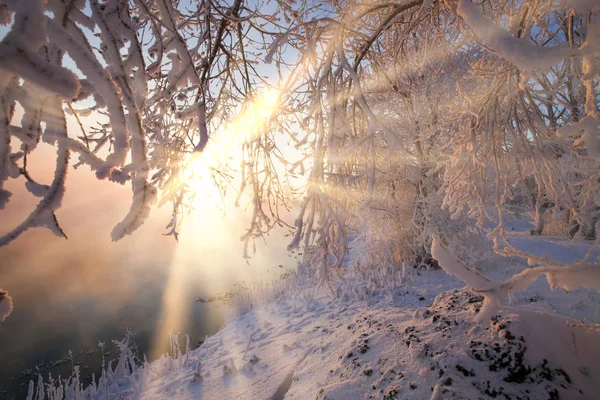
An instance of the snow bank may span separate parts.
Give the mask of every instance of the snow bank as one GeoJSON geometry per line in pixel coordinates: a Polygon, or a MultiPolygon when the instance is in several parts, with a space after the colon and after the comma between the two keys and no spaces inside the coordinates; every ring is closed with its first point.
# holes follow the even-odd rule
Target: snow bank
{"type": "MultiPolygon", "coordinates": [[[[195,350],[180,351],[176,337],[171,353],[154,362],[135,367],[124,344],[116,367],[108,366],[99,382],[83,389],[75,376],[46,396],[53,400],[58,392],[86,398],[100,398],[108,393],[113,397],[136,399],[192,399],[285,400],[302,399],[339,400],[372,398],[383,399],[402,399],[547,398],[592,399],[600,390],[600,347],[595,345],[600,339],[600,330],[579,321],[547,312],[562,302],[566,309],[585,301],[588,318],[595,305],[600,308],[600,299],[581,292],[560,299],[558,294],[549,301],[550,286],[531,292],[518,304],[502,305],[502,315],[495,314],[483,319],[488,302],[496,301],[511,290],[525,291],[533,281],[534,270],[523,263],[524,273],[514,278],[520,285],[486,277],[463,264],[434,237],[432,252],[443,268],[418,275],[411,282],[386,291],[369,291],[361,294],[345,293],[333,298],[326,289],[319,291],[313,287],[273,295],[270,302],[254,306],[234,319],[195,350]],[[468,284],[470,289],[456,289],[461,283],[447,274],[452,274],[468,284]]],[[[570,288],[580,285],[596,287],[596,266],[577,266],[576,278],[562,276],[564,269],[544,268],[551,285],[570,288]]],[[[32,399],[37,392],[32,381],[30,393],[32,399]]]]}

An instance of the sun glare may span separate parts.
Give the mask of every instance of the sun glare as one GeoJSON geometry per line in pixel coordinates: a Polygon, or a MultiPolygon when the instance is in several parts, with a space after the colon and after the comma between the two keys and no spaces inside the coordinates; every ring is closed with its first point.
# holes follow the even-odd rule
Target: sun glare
{"type": "MultiPolygon", "coordinates": [[[[224,245],[231,246],[239,241],[230,239],[233,232],[231,227],[226,229],[220,216],[210,213],[192,213],[185,222],[185,231],[174,255],[161,305],[161,326],[157,330],[151,352],[154,358],[160,357],[162,345],[168,341],[168,332],[162,327],[167,326],[174,330],[185,331],[185,320],[188,310],[189,294],[186,282],[190,279],[188,275],[199,268],[206,274],[210,275],[213,286],[218,284],[222,274],[213,269],[212,264],[222,264],[224,260],[214,259],[204,254],[202,258],[203,262],[198,265],[199,248],[214,254],[220,253],[212,248],[224,245]],[[198,243],[204,243],[200,248],[198,243]]],[[[193,201],[198,209],[209,210],[221,200],[221,193],[211,174],[227,165],[239,165],[243,143],[257,138],[266,132],[267,123],[278,107],[279,90],[271,89],[263,92],[245,106],[237,117],[226,123],[221,131],[216,133],[211,139],[203,152],[190,154],[181,180],[191,185],[198,191],[193,201]]]]}
{"type": "Polygon", "coordinates": [[[269,120],[278,107],[279,103],[279,90],[272,88],[262,92],[251,102],[244,108],[239,116],[226,125],[225,130],[238,138],[238,140],[246,141],[254,139],[265,133],[266,126],[269,120]]]}
{"type": "Polygon", "coordinates": [[[241,153],[243,144],[265,134],[270,119],[279,106],[279,90],[272,88],[262,92],[246,105],[236,117],[225,123],[221,130],[212,136],[204,151],[200,153],[194,153],[190,155],[184,173],[184,181],[193,183],[193,187],[199,191],[198,195],[195,200],[204,204],[209,203],[213,205],[220,199],[220,193],[211,175],[217,170],[226,170],[226,166],[238,166],[241,161],[241,153]]]}
{"type": "Polygon", "coordinates": [[[243,108],[238,116],[225,123],[223,129],[211,138],[211,141],[201,156],[208,162],[218,162],[222,163],[228,160],[231,155],[231,151],[241,147],[242,144],[265,134],[269,120],[279,105],[279,90],[273,88],[263,91],[258,95],[243,108]]]}

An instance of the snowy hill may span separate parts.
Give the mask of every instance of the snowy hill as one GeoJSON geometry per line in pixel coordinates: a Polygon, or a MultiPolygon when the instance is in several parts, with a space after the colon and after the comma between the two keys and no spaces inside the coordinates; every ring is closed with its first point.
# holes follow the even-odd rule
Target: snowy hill
{"type": "MultiPolygon", "coordinates": [[[[514,296],[512,303],[500,307],[497,314],[481,322],[476,322],[485,297],[465,288],[462,282],[439,269],[420,272],[391,292],[355,282],[334,298],[325,288],[306,287],[293,294],[273,291],[269,300],[260,305],[256,300],[246,299],[247,312],[234,319],[197,349],[182,354],[174,343],[172,355],[136,368],[125,350],[116,368],[109,367],[97,385],[83,389],[75,379],[58,388],[59,392],[86,393],[86,398],[195,399],[425,399],[595,399],[600,389],[600,330],[589,322],[595,318],[600,305],[600,295],[583,289],[570,294],[561,290],[552,292],[543,277],[529,289],[514,296]]],[[[523,238],[519,244],[530,249],[561,248],[563,258],[572,261],[590,248],[586,242],[574,244],[557,239],[523,238]]],[[[523,264],[506,262],[488,273],[498,279],[524,268],[523,264]]],[[[36,387],[31,384],[31,395],[36,394],[36,387]]]]}
{"type": "Polygon", "coordinates": [[[411,290],[396,297],[390,305],[384,300],[371,304],[348,305],[323,298],[302,304],[286,300],[251,312],[231,323],[190,356],[188,367],[167,375],[145,387],[141,397],[190,399],[194,398],[263,399],[405,399],[446,399],[505,398],[510,399],[575,398],[592,399],[600,388],[600,382],[592,378],[600,376],[600,349],[594,345],[600,338],[600,332],[583,327],[576,321],[522,308],[507,308],[502,316],[495,316],[487,326],[476,323],[474,318],[480,310],[483,298],[467,290],[453,289],[434,297],[426,292],[424,297],[411,290]],[[201,360],[201,379],[194,379],[195,368],[201,360]]]}

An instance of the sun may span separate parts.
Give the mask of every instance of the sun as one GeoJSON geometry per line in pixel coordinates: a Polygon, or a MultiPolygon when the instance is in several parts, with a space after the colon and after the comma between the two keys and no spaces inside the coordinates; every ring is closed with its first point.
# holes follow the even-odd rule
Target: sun
{"type": "Polygon", "coordinates": [[[219,202],[224,200],[222,190],[213,178],[216,169],[225,169],[227,165],[238,165],[241,161],[242,145],[266,133],[269,120],[277,110],[279,102],[279,91],[272,89],[262,92],[246,105],[235,118],[225,124],[222,130],[214,135],[202,152],[189,154],[182,172],[181,181],[196,191],[193,201],[194,208],[203,211],[190,213],[182,226],[182,241],[177,248],[170,269],[160,311],[161,328],[157,328],[153,342],[151,353],[157,359],[163,350],[163,344],[168,341],[168,332],[162,326],[182,331],[186,330],[186,317],[189,310],[189,287],[187,283],[190,279],[190,274],[196,273],[198,267],[206,274],[210,274],[212,283],[224,279],[209,266],[217,262],[223,262],[219,250],[223,245],[231,246],[239,240],[237,235],[233,241],[232,235],[243,216],[241,211],[234,215],[226,225],[221,221],[223,217],[207,210],[215,209],[219,202]],[[201,249],[211,254],[203,255],[203,263],[198,263],[198,257],[201,253],[201,249]]]}
{"type": "Polygon", "coordinates": [[[185,182],[199,192],[194,201],[207,205],[214,205],[223,198],[214,177],[215,171],[226,171],[231,166],[239,166],[242,160],[242,148],[243,144],[256,139],[267,132],[269,123],[279,107],[280,90],[274,88],[270,88],[261,92],[245,105],[237,116],[225,123],[223,127],[211,137],[204,151],[191,154],[185,163],[186,167],[183,172],[185,182]]]}
{"type": "Polygon", "coordinates": [[[279,107],[279,99],[280,91],[274,88],[270,88],[262,92],[244,107],[239,115],[227,124],[225,130],[230,134],[242,141],[248,141],[256,138],[265,133],[271,118],[279,107]]]}

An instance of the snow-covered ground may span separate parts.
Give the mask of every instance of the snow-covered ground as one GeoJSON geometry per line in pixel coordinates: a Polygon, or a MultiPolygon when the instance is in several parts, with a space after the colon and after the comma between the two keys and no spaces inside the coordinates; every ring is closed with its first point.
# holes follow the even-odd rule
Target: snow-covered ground
{"type": "MultiPolygon", "coordinates": [[[[367,285],[347,285],[341,296],[332,297],[328,288],[306,288],[293,294],[271,296],[271,300],[234,319],[198,348],[183,355],[162,358],[131,373],[123,371],[123,364],[110,371],[99,385],[88,389],[88,394],[102,398],[181,399],[322,399],[336,400],[357,399],[595,399],[600,391],[600,331],[596,325],[600,312],[600,294],[581,289],[570,294],[562,290],[552,291],[543,277],[529,289],[519,293],[493,317],[482,322],[475,320],[482,308],[483,297],[465,288],[462,282],[440,270],[422,272],[392,291],[381,291],[367,285]]],[[[516,245],[541,255],[546,254],[563,262],[572,262],[586,253],[590,246],[588,242],[573,243],[559,238],[519,237],[513,239],[516,245]]],[[[505,260],[485,274],[502,281],[525,267],[523,263],[505,260]]]]}

